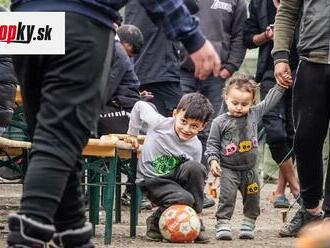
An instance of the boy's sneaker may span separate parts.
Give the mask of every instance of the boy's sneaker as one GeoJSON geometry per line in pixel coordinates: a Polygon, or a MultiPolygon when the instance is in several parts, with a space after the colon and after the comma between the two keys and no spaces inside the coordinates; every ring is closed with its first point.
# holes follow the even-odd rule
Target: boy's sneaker
{"type": "Polygon", "coordinates": [[[159,221],[161,213],[158,209],[152,214],[152,215],[148,217],[146,221],[147,229],[146,236],[148,240],[155,241],[162,241],[163,237],[161,233],[160,232],[159,225],[159,221]]]}
{"type": "Polygon", "coordinates": [[[296,213],[294,217],[290,220],[290,222],[285,225],[280,229],[279,233],[280,237],[296,237],[301,229],[302,229],[302,227],[311,222],[324,219],[323,218],[323,212],[320,213],[316,215],[310,213],[303,207],[301,207],[296,213]]]}
{"type": "Polygon", "coordinates": [[[232,240],[232,235],[230,223],[230,220],[226,219],[220,219],[217,221],[216,228],[216,239],[221,240],[232,240]]]}
{"type": "Polygon", "coordinates": [[[254,236],[255,222],[257,220],[253,219],[246,217],[245,217],[243,218],[241,226],[239,236],[240,239],[254,239],[254,236]]]}
{"type": "Polygon", "coordinates": [[[195,243],[199,243],[204,244],[202,243],[207,243],[211,240],[210,239],[207,234],[206,231],[206,229],[202,221],[203,220],[200,220],[201,224],[200,232],[198,236],[194,241],[195,243]]]}
{"type": "Polygon", "coordinates": [[[55,233],[55,229],[52,225],[48,225],[41,223],[29,218],[24,215],[20,215],[12,213],[8,217],[8,221],[9,233],[7,239],[8,248],[30,247],[41,248],[48,248],[47,244],[51,239],[55,233]]]}

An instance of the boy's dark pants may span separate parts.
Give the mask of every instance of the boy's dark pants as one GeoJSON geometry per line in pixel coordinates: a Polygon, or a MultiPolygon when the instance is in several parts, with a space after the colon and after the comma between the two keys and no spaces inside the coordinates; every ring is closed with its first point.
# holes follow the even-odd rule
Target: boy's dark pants
{"type": "Polygon", "coordinates": [[[202,164],[194,161],[187,161],[177,168],[174,172],[167,176],[151,178],[147,178],[142,182],[139,185],[150,201],[158,206],[161,212],[173,204],[180,204],[187,205],[193,208],[197,213],[201,213],[203,208],[203,195],[204,183],[206,176],[206,169],[202,164]]]}
{"type": "MultiPolygon", "coordinates": [[[[301,61],[298,68],[297,75],[293,90],[293,103],[294,123],[296,131],[294,142],[294,149],[296,156],[298,173],[302,197],[305,208],[311,209],[318,206],[323,194],[323,168],[322,151],[324,142],[328,129],[330,113],[330,65],[324,64],[318,64],[305,61],[301,61]]],[[[330,216],[330,168],[328,163],[327,176],[325,186],[325,190],[323,208],[326,212],[326,216],[330,216]]]]}
{"type": "Polygon", "coordinates": [[[257,173],[255,168],[250,169],[241,171],[229,169],[222,166],[222,174],[220,180],[220,192],[218,208],[216,214],[217,220],[221,219],[225,219],[230,220],[233,214],[235,207],[237,193],[238,189],[241,192],[243,200],[243,212],[244,216],[252,219],[256,219],[260,214],[260,186],[257,173]]]}
{"type": "Polygon", "coordinates": [[[15,66],[21,84],[26,117],[30,134],[32,138],[32,150],[24,185],[21,207],[19,213],[24,214],[40,222],[54,224],[58,232],[83,226],[85,219],[83,198],[80,187],[81,164],[79,160],[82,150],[88,141],[91,131],[95,128],[98,117],[103,92],[101,79],[106,52],[108,48],[110,29],[84,16],[67,12],[66,17],[66,55],[48,55],[18,56],[14,58],[15,66]]]}

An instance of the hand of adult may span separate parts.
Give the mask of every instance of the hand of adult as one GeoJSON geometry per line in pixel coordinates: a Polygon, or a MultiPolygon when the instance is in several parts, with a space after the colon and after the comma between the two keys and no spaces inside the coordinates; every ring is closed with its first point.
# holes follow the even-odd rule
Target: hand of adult
{"type": "Polygon", "coordinates": [[[195,77],[196,77],[202,80],[206,79],[212,72],[214,76],[218,76],[219,74],[221,63],[220,59],[211,43],[207,40],[201,48],[195,52],[190,55],[191,58],[195,65],[195,77]]]}
{"type": "Polygon", "coordinates": [[[293,85],[291,84],[293,83],[291,70],[289,64],[284,62],[280,62],[275,65],[275,69],[274,74],[276,80],[279,85],[285,88],[288,88],[293,85]]]}
{"type": "Polygon", "coordinates": [[[231,76],[231,72],[225,68],[224,68],[220,70],[219,75],[221,78],[226,79],[230,77],[231,76]]]}

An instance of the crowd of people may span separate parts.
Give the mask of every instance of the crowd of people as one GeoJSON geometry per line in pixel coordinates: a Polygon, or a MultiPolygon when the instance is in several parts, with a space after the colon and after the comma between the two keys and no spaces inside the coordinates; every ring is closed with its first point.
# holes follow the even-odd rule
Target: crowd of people
{"type": "MultiPolygon", "coordinates": [[[[278,166],[279,176],[275,192],[274,207],[289,208],[290,204],[285,194],[286,185],[300,206],[296,214],[279,232],[280,237],[296,237],[302,227],[313,221],[330,219],[330,167],[324,184],[322,150],[329,124],[330,106],[328,98],[330,77],[329,5],[326,0],[251,0],[247,7],[245,0],[177,0],[131,0],[125,7],[124,19],[118,11],[126,1],[12,0],[11,11],[66,11],[65,41],[66,47],[65,55],[36,55],[0,56],[0,136],[12,118],[16,82],[21,86],[25,115],[32,146],[19,212],[8,216],[9,235],[7,241],[9,247],[46,247],[50,241],[61,247],[75,247],[92,248],[92,226],[86,221],[83,197],[80,187],[82,165],[79,157],[90,136],[98,137],[110,133],[128,133],[127,141],[135,150],[139,145],[136,135],[146,135],[137,170],[137,183],[150,205],[158,207],[147,219],[147,238],[156,241],[163,240],[158,224],[162,211],[174,204],[184,204],[193,208],[200,217],[204,208],[212,206],[216,203],[205,195],[204,189],[208,173],[220,178],[220,193],[215,216],[216,220],[215,231],[217,240],[232,240],[230,220],[234,212],[237,190],[243,195],[243,215],[239,235],[239,239],[254,239],[257,218],[260,214],[260,182],[257,168],[258,132],[264,127],[272,158],[278,166]],[[238,73],[248,49],[259,48],[255,77],[238,73]],[[294,164],[297,164],[299,183],[296,177],[294,164]],[[261,101],[256,102],[259,87],[261,101]],[[319,206],[323,197],[323,207],[319,206]]],[[[201,231],[194,242],[207,243],[210,238],[201,219],[201,231]]],[[[129,188],[124,195],[129,195],[129,188]]]]}

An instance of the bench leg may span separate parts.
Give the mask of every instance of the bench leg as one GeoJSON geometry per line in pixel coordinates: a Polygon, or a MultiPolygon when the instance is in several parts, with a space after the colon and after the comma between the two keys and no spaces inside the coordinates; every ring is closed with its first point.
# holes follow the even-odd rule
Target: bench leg
{"type": "Polygon", "coordinates": [[[111,244],[112,228],[113,202],[114,204],[114,193],[116,184],[117,162],[117,157],[113,158],[110,158],[110,162],[108,174],[105,177],[104,200],[104,204],[106,215],[105,225],[104,244],[111,244]]]}
{"type": "Polygon", "coordinates": [[[136,177],[137,165],[137,156],[136,152],[132,152],[132,158],[131,156],[130,166],[132,173],[133,178],[132,182],[133,181],[131,189],[131,197],[130,216],[130,237],[136,237],[136,227],[138,223],[138,212],[140,208],[140,204],[142,196],[142,194],[135,182],[136,177]]]}
{"type": "Polygon", "coordinates": [[[119,158],[117,158],[117,165],[116,182],[116,188],[115,205],[115,223],[120,223],[121,221],[121,185],[121,162],[119,158]]]}

